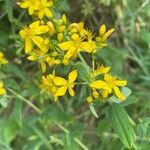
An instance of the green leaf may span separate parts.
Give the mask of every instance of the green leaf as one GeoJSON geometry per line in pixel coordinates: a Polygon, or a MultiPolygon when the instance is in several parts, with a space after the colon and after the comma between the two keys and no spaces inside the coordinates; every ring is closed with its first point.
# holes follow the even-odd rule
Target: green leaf
{"type": "Polygon", "coordinates": [[[0,72],[0,80],[1,80],[7,77],[6,76],[3,72],[2,72],[0,72]]]}
{"type": "Polygon", "coordinates": [[[89,73],[90,71],[90,67],[81,62],[77,62],[76,65],[77,70],[80,78],[85,81],[88,82],[90,82],[90,77],[89,73]]]}
{"type": "Polygon", "coordinates": [[[57,8],[57,10],[62,11],[64,12],[65,10],[65,12],[70,11],[70,6],[67,2],[66,0],[59,0],[55,2],[55,8],[57,8]]]}
{"type": "Polygon", "coordinates": [[[5,86],[8,87],[13,88],[11,89],[18,90],[19,92],[20,88],[17,82],[13,79],[7,78],[9,79],[5,79],[5,86]]]}
{"type": "Polygon", "coordinates": [[[18,77],[24,81],[26,80],[26,75],[23,70],[16,65],[15,65],[11,63],[10,63],[5,66],[5,70],[4,71],[8,73],[13,73],[18,77]]]}
{"type": "Polygon", "coordinates": [[[22,101],[21,101],[18,99],[16,99],[14,109],[12,114],[14,119],[19,126],[22,126],[22,101]]]}
{"type": "Polygon", "coordinates": [[[146,31],[141,31],[140,35],[142,40],[146,43],[149,44],[150,42],[150,32],[146,31]]]}
{"type": "Polygon", "coordinates": [[[13,150],[10,146],[1,140],[0,141],[0,150],[13,150]]]}
{"type": "Polygon", "coordinates": [[[7,107],[9,102],[7,98],[7,95],[5,94],[2,96],[0,96],[0,105],[4,108],[6,108],[7,107]]]}
{"type": "Polygon", "coordinates": [[[9,21],[12,22],[13,22],[13,9],[11,8],[13,8],[12,4],[13,6],[12,1],[13,0],[5,0],[5,5],[8,17],[9,21]]]}
{"type": "Polygon", "coordinates": [[[56,105],[52,107],[53,106],[51,106],[44,111],[41,116],[42,119],[46,121],[56,121],[57,123],[60,122],[66,122],[64,123],[68,122],[72,122],[74,119],[72,115],[67,113],[60,110],[60,107],[59,109],[56,105]]]}
{"type": "Polygon", "coordinates": [[[120,103],[122,106],[127,106],[138,102],[138,98],[136,96],[132,95],[133,96],[130,96],[125,100],[120,103]]]}
{"type": "Polygon", "coordinates": [[[8,118],[10,119],[6,119],[0,120],[1,127],[0,128],[0,139],[4,141],[3,142],[7,143],[7,144],[11,143],[12,139],[13,141],[20,129],[16,123],[16,122],[13,117],[8,118]]]}
{"type": "Polygon", "coordinates": [[[95,108],[92,103],[90,104],[89,105],[90,110],[95,117],[98,118],[98,115],[95,109],[95,108]]]}
{"type": "Polygon", "coordinates": [[[104,132],[106,132],[109,128],[110,130],[110,126],[108,118],[107,117],[98,122],[97,133],[99,137],[103,136],[104,132]]]}
{"type": "Polygon", "coordinates": [[[111,123],[113,129],[116,133],[124,145],[128,148],[132,148],[135,138],[135,134],[133,128],[130,123],[128,115],[125,110],[122,106],[116,103],[111,103],[113,104],[110,104],[108,111],[110,123],[111,123]]]}

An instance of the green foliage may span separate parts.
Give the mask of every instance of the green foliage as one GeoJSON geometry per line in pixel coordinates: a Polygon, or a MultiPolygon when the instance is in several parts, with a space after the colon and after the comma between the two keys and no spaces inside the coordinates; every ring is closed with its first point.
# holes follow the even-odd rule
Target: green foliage
{"type": "Polygon", "coordinates": [[[81,62],[77,62],[76,65],[76,67],[78,71],[80,78],[84,81],[89,83],[90,81],[90,76],[89,71],[90,73],[90,67],[89,67],[85,64],[81,62]]]}
{"type": "MultiPolygon", "coordinates": [[[[10,63],[0,68],[0,80],[4,81],[7,92],[4,96],[0,97],[0,150],[59,150],[63,149],[68,150],[77,150],[81,149],[86,150],[107,150],[126,149],[149,150],[150,136],[150,121],[149,117],[150,103],[150,72],[149,68],[150,64],[150,29],[149,22],[150,12],[148,0],[96,0],[92,1],[88,0],[57,0],[55,9],[59,17],[61,13],[67,13],[71,20],[85,20],[86,26],[93,30],[103,23],[107,23],[109,27],[114,27],[116,31],[107,47],[99,51],[97,61],[106,63],[108,65],[113,66],[113,73],[128,79],[128,88],[123,88],[122,93],[126,96],[128,96],[126,100],[118,104],[119,100],[113,96],[108,99],[111,101],[90,104],[89,107],[86,102],[86,98],[89,94],[84,85],[80,88],[75,89],[79,96],[72,97],[67,95],[58,102],[51,102],[47,94],[40,92],[39,85],[41,72],[35,63],[28,62],[25,58],[23,51],[23,43],[18,35],[19,30],[24,24],[28,24],[31,19],[27,14],[16,5],[17,1],[5,0],[0,0],[0,49],[5,55],[10,63]]],[[[76,62],[75,67],[78,71],[80,78],[86,82],[90,82],[89,73],[91,69],[89,63],[89,67],[83,62],[76,62]]],[[[56,69],[64,74],[68,74],[68,67],[60,68],[56,69]]]]}
{"type": "Polygon", "coordinates": [[[113,104],[110,104],[109,111],[108,110],[109,115],[109,119],[111,123],[113,129],[117,134],[119,138],[120,138],[122,142],[127,148],[131,149],[133,146],[135,133],[134,133],[133,129],[129,120],[129,118],[126,112],[121,105],[115,103],[111,103],[113,104]]]}

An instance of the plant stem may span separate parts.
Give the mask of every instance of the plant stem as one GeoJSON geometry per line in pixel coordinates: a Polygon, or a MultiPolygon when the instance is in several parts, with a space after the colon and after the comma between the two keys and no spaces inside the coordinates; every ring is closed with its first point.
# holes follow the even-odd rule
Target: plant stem
{"type": "Polygon", "coordinates": [[[35,110],[39,113],[41,113],[43,112],[32,103],[25,98],[19,94],[17,93],[13,90],[9,88],[7,88],[7,89],[21,100],[26,103],[35,110]]]}
{"type": "Polygon", "coordinates": [[[78,138],[74,138],[74,139],[76,142],[77,143],[78,143],[83,150],[88,150],[88,149],[78,138]]]}
{"type": "Polygon", "coordinates": [[[87,66],[87,64],[83,57],[79,52],[78,55],[81,61],[87,66]]]}
{"type": "MultiPolygon", "coordinates": [[[[81,142],[76,136],[74,139],[77,144],[84,150],[89,150],[86,146],[86,145],[81,142]]],[[[59,128],[67,134],[70,134],[69,130],[67,129],[61,125],[60,124],[56,124],[59,128]]]]}
{"type": "MultiPolygon", "coordinates": [[[[13,90],[9,88],[7,88],[7,89],[21,100],[26,103],[35,110],[39,113],[41,114],[43,112],[38,108],[32,103],[25,98],[19,94],[17,93],[13,90]]],[[[76,136],[74,139],[77,144],[84,150],[88,150],[88,149],[76,136]]],[[[61,130],[68,134],[70,134],[69,130],[67,129],[63,126],[59,124],[56,124],[61,130]]]]}

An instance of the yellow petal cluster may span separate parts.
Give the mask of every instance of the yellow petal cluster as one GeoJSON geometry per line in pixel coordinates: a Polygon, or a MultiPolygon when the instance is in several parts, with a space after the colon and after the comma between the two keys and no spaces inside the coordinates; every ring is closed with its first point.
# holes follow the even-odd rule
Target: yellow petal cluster
{"type": "Polygon", "coordinates": [[[31,51],[33,47],[33,43],[39,47],[40,47],[40,46],[44,39],[40,36],[40,35],[49,31],[49,30],[48,26],[44,25],[40,25],[40,21],[36,21],[32,23],[28,26],[30,27],[24,27],[19,33],[23,40],[24,38],[25,42],[25,52],[27,53],[31,52],[31,51]]]}
{"type": "MultiPolygon", "coordinates": [[[[93,65],[93,67],[89,73],[91,80],[87,83],[90,93],[87,99],[88,102],[91,102],[95,99],[106,99],[113,95],[114,95],[121,100],[125,100],[125,96],[121,92],[121,87],[126,86],[127,81],[118,79],[110,74],[110,66],[99,65],[96,61],[97,69],[94,64],[95,63],[90,63],[91,59],[93,61],[96,54],[100,49],[107,45],[107,40],[110,35],[114,32],[114,28],[107,30],[104,24],[99,27],[98,33],[95,33],[86,28],[84,22],[79,22],[69,23],[67,18],[65,14],[58,18],[54,16],[52,17],[51,7],[53,6],[54,2],[53,0],[23,0],[17,4],[22,8],[28,9],[30,15],[36,15],[40,19],[44,20],[38,20],[33,22],[27,26],[23,27],[19,33],[24,42],[25,48],[25,52],[28,56],[27,59],[31,61],[37,61],[40,65],[43,73],[49,75],[42,75],[42,83],[40,86],[42,90],[52,95],[56,101],[60,96],[64,96],[68,91],[71,96],[75,96],[74,87],[75,83],[74,83],[77,78],[77,70],[71,71],[70,72],[67,79],[60,76],[55,75],[58,70],[65,65],[68,67],[69,65],[72,66],[70,70],[76,66],[76,62],[80,60],[85,64],[86,62],[81,58],[83,53],[89,56],[86,58],[89,58],[88,63],[93,65]],[[50,19],[44,19],[44,16],[51,17],[50,19]],[[48,72],[54,70],[55,73],[50,73],[48,72]]],[[[82,79],[81,82],[82,85],[82,79]]]]}
{"type": "Polygon", "coordinates": [[[106,41],[109,36],[114,32],[114,28],[110,29],[107,31],[106,30],[106,25],[104,24],[100,26],[99,29],[99,36],[96,37],[96,41],[98,42],[99,47],[103,47],[108,45],[107,44],[106,41]]]}
{"type": "Polygon", "coordinates": [[[38,17],[40,19],[41,19],[45,16],[48,17],[52,17],[53,15],[52,11],[52,7],[54,3],[54,1],[52,0],[23,0],[17,3],[20,7],[24,9],[28,9],[29,16],[30,15],[34,15],[38,17]]]}
{"type": "Polygon", "coordinates": [[[42,83],[41,88],[48,92],[49,94],[50,92],[53,96],[55,101],[57,101],[58,97],[63,96],[66,94],[68,88],[68,90],[70,95],[73,96],[74,96],[75,93],[73,87],[74,89],[75,84],[74,82],[77,78],[77,70],[73,70],[75,71],[71,71],[68,76],[68,80],[67,80],[64,78],[50,74],[45,77],[44,75],[42,78],[42,83]]]}
{"type": "Polygon", "coordinates": [[[109,66],[105,67],[102,65],[100,66],[95,70],[91,73],[92,82],[89,85],[92,90],[92,92],[91,94],[87,99],[88,102],[92,102],[94,100],[92,99],[97,99],[97,98],[101,99],[105,99],[109,97],[109,96],[113,94],[118,98],[121,100],[125,100],[126,97],[121,93],[120,88],[121,87],[123,87],[127,85],[127,81],[125,80],[116,79],[118,78],[116,77],[111,75],[109,72],[111,68],[109,66]]]}

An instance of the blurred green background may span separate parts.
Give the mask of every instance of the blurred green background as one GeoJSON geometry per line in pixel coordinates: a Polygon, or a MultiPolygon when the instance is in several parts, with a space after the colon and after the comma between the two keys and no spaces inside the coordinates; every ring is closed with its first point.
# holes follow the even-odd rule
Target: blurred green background
{"type": "MultiPolygon", "coordinates": [[[[70,96],[65,96],[62,101],[55,103],[49,100],[48,96],[41,93],[38,87],[38,81],[40,80],[41,72],[38,65],[27,60],[23,50],[23,45],[18,34],[19,29],[25,24],[29,23],[32,19],[25,10],[20,9],[16,4],[17,0],[0,0],[0,51],[4,52],[5,55],[9,61],[8,65],[1,68],[0,79],[3,79],[8,91],[7,96],[0,98],[0,150],[9,150],[13,149],[18,150],[59,150],[63,149],[68,150],[88,149],[93,150],[120,150],[125,149],[123,145],[110,128],[106,113],[107,104],[97,106],[97,111],[99,118],[97,119],[92,115],[85,101],[86,96],[84,87],[79,90],[79,95],[70,100],[70,96]],[[39,114],[31,108],[29,103],[30,101],[43,111],[45,113],[39,114]]],[[[134,125],[137,138],[136,143],[137,150],[150,150],[150,62],[150,0],[57,0],[56,4],[54,8],[58,16],[61,14],[66,13],[69,21],[74,22],[84,21],[86,27],[94,31],[98,30],[100,24],[106,24],[108,28],[115,27],[115,32],[109,40],[109,45],[98,53],[99,61],[112,67],[112,72],[120,76],[126,77],[128,81],[128,87],[132,89],[132,93],[123,104],[125,107],[129,115],[134,121],[134,125]]],[[[66,67],[61,70],[66,72],[66,67]]]]}

